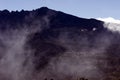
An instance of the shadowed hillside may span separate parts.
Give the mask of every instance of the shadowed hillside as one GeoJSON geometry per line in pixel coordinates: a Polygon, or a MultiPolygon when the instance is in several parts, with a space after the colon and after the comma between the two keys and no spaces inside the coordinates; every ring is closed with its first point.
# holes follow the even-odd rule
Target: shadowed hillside
{"type": "Polygon", "coordinates": [[[49,79],[60,80],[79,80],[77,79],[84,80],[88,80],[119,80],[120,78],[120,73],[119,75],[120,69],[120,51],[119,53],[120,47],[120,34],[117,32],[113,32],[104,27],[104,22],[94,19],[89,19],[79,18],[75,16],[67,14],[62,12],[49,9],[47,7],[43,7],[38,9],[30,11],[25,11],[23,10],[19,12],[17,11],[12,11],[10,12],[7,10],[0,11],[0,80],[45,80],[49,79]]]}

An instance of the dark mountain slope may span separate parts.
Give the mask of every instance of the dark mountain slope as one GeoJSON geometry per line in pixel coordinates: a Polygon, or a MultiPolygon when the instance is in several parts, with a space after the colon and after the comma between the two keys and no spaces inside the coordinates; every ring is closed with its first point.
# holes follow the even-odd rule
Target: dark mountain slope
{"type": "Polygon", "coordinates": [[[104,22],[95,19],[91,19],[79,18],[75,16],[58,11],[52,10],[45,7],[43,7],[38,9],[30,11],[23,11],[25,10],[19,11],[21,12],[15,11],[9,12],[8,10],[0,11],[0,80],[43,80],[46,78],[53,78],[56,80],[74,80],[80,77],[85,77],[89,79],[90,80],[116,80],[120,78],[120,73],[119,75],[120,70],[119,66],[120,54],[119,50],[120,48],[120,42],[119,44],[120,37],[119,33],[115,32],[113,32],[104,27],[104,22]]]}

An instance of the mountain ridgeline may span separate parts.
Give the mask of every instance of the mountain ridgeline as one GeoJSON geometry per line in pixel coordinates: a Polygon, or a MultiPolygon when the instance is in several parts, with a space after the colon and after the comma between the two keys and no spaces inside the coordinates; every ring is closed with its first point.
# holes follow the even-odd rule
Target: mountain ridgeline
{"type": "Polygon", "coordinates": [[[92,19],[79,18],[75,16],[58,11],[52,10],[47,8],[47,7],[43,7],[38,9],[30,11],[23,11],[25,10],[17,11],[12,11],[10,12],[7,10],[0,11],[0,80],[42,80],[51,79],[51,78],[55,80],[76,80],[79,78],[84,77],[89,80],[119,80],[120,78],[120,51],[119,53],[120,47],[120,36],[119,32],[112,31],[104,27],[104,22],[91,18],[92,19]]]}

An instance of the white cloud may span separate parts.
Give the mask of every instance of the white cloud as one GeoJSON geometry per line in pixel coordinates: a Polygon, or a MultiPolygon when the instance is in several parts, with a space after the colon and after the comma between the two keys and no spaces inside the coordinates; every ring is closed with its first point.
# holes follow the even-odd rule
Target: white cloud
{"type": "Polygon", "coordinates": [[[108,28],[109,30],[114,31],[120,32],[120,20],[112,18],[113,17],[110,17],[106,18],[97,18],[97,20],[100,20],[105,22],[104,25],[104,27],[108,28]]]}
{"type": "Polygon", "coordinates": [[[109,17],[107,18],[96,18],[99,20],[109,23],[115,23],[120,24],[120,20],[112,18],[113,17],[109,17]]]}

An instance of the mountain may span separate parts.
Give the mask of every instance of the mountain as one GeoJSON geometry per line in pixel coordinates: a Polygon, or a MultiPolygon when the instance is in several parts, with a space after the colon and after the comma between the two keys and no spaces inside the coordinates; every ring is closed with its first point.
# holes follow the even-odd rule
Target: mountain
{"type": "Polygon", "coordinates": [[[88,19],[80,18],[67,14],[63,13],[63,12],[51,10],[46,7],[44,7],[31,11],[25,11],[23,10],[19,12],[18,11],[14,11],[10,12],[6,10],[0,11],[0,19],[1,25],[3,22],[3,25],[5,20],[7,24],[8,23],[12,25],[15,25],[19,23],[20,25],[20,23],[23,24],[23,23],[25,24],[29,24],[31,23],[33,19],[38,19],[38,20],[42,17],[48,17],[49,19],[51,29],[52,28],[58,28],[60,27],[61,29],[61,25],[63,27],[69,26],[70,27],[76,27],[78,26],[82,28],[88,28],[88,30],[92,30],[92,29],[94,26],[98,28],[102,28],[101,27],[103,23],[102,21],[99,21],[95,19],[88,19]]]}
{"type": "Polygon", "coordinates": [[[0,80],[48,80],[52,78],[55,80],[75,80],[75,79],[84,77],[88,79],[89,80],[116,80],[120,78],[120,73],[119,75],[120,69],[119,64],[120,56],[120,46],[119,39],[120,41],[120,36],[119,32],[115,31],[112,31],[105,26],[105,22],[91,18],[91,19],[80,18],[75,16],[58,11],[53,10],[46,7],[43,7],[38,9],[30,11],[26,11],[22,10],[20,12],[18,11],[12,11],[10,12],[7,10],[0,11],[0,76],[0,80]]]}

